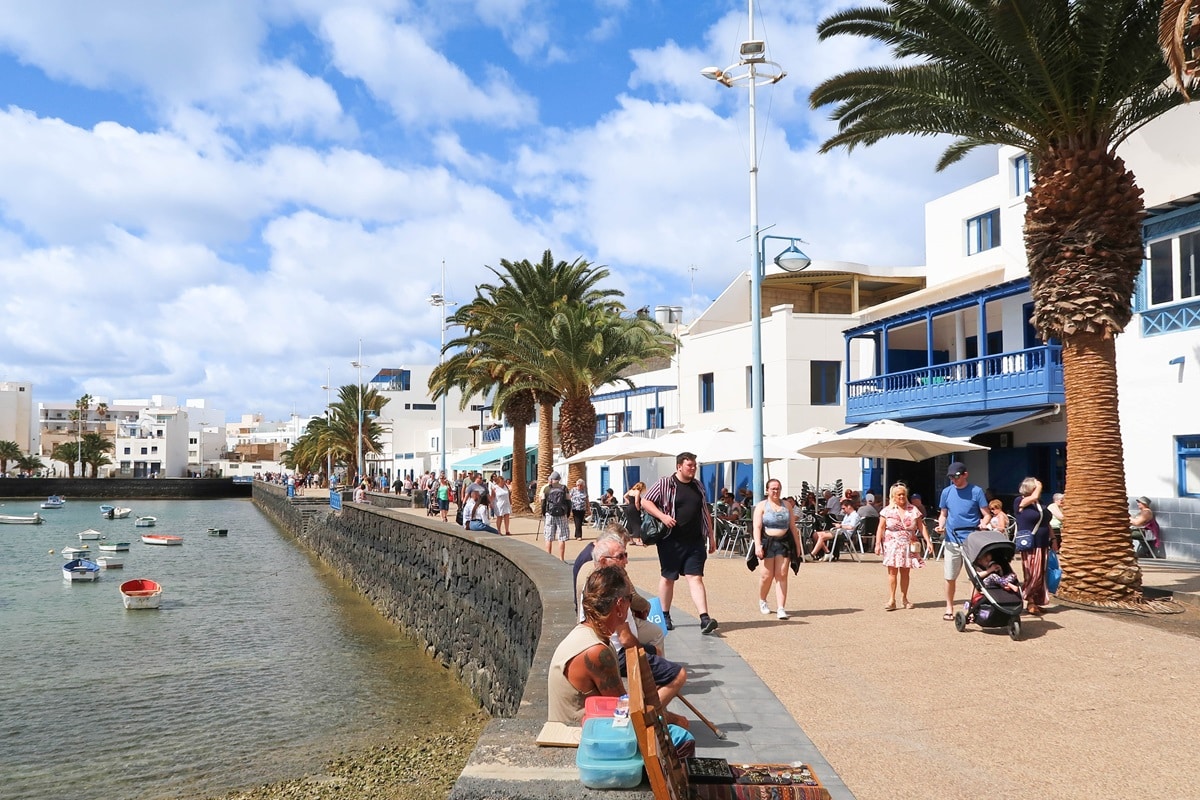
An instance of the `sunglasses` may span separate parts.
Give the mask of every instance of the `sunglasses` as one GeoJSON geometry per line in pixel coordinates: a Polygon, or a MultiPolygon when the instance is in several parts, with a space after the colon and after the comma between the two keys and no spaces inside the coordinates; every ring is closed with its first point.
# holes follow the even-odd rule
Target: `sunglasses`
{"type": "Polygon", "coordinates": [[[628,560],[628,554],[625,552],[617,554],[603,557],[604,558],[616,560],[628,560]]]}

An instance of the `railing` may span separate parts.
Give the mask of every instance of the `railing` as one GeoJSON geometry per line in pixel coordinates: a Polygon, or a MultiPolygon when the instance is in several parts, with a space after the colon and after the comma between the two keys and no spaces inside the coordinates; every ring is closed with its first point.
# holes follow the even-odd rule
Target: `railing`
{"type": "Polygon", "coordinates": [[[1141,311],[1142,336],[1151,336],[1200,328],[1200,297],[1186,302],[1173,305],[1163,308],[1157,308],[1141,311]]]}
{"type": "Polygon", "coordinates": [[[1039,404],[1062,403],[1064,398],[1060,345],[1049,345],[883,375],[850,382],[847,387],[847,422],[862,423],[887,417],[899,419],[923,416],[939,412],[991,411],[1039,404]]]}
{"type": "Polygon", "coordinates": [[[494,428],[483,430],[482,439],[482,443],[498,443],[501,439],[501,428],[498,427],[494,428]]]}

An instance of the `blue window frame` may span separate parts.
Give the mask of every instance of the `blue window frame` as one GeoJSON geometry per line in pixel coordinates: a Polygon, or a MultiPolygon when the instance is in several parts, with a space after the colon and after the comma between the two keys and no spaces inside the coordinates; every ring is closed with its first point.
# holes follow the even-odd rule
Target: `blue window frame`
{"type": "Polygon", "coordinates": [[[715,400],[714,377],[714,373],[706,373],[699,376],[699,412],[704,413],[714,412],[715,408],[715,400]]]}
{"type": "Polygon", "coordinates": [[[646,429],[660,429],[664,427],[664,408],[660,406],[659,407],[646,409],[646,429]]]}
{"type": "Polygon", "coordinates": [[[1178,463],[1177,476],[1178,494],[1182,497],[1200,497],[1200,435],[1176,436],[1176,444],[1178,463]]]}
{"type": "Polygon", "coordinates": [[[1011,163],[1013,172],[1013,192],[1014,196],[1021,196],[1029,192],[1031,184],[1030,175],[1030,164],[1028,155],[1023,154],[1013,159],[1011,163]]]}
{"type": "Polygon", "coordinates": [[[999,208],[967,220],[967,255],[972,255],[1000,246],[1001,240],[999,208]]]}

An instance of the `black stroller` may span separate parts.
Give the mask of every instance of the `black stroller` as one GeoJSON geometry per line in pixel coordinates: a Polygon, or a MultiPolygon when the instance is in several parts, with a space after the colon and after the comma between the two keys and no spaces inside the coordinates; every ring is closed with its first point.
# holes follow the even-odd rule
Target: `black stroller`
{"type": "Polygon", "coordinates": [[[989,556],[992,561],[1002,565],[1002,572],[1007,573],[1016,553],[1015,546],[1002,531],[980,530],[970,534],[962,546],[964,565],[973,587],[971,598],[955,614],[954,619],[956,630],[963,633],[968,623],[974,623],[983,628],[998,628],[1007,627],[1009,635],[1014,641],[1019,638],[1021,630],[1020,617],[1024,606],[1017,583],[1017,592],[995,586],[985,586],[981,573],[984,556],[989,556]]]}

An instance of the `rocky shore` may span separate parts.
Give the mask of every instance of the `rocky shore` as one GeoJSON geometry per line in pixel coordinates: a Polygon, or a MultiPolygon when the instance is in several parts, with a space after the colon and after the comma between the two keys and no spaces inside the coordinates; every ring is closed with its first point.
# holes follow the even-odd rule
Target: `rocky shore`
{"type": "Polygon", "coordinates": [[[487,719],[486,713],[481,712],[445,732],[415,735],[343,755],[327,763],[323,773],[231,792],[207,800],[368,800],[427,800],[446,798],[476,745],[487,719]]]}

